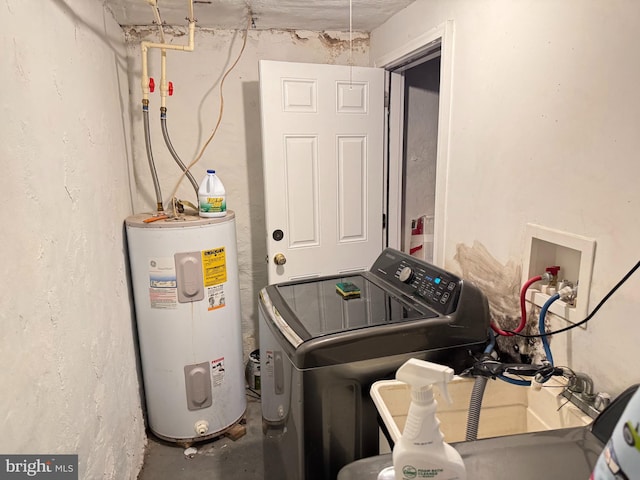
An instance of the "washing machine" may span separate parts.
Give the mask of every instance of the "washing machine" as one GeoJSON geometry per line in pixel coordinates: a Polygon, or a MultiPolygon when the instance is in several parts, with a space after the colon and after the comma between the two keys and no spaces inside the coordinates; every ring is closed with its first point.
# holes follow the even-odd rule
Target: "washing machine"
{"type": "Polygon", "coordinates": [[[379,446],[377,412],[369,394],[371,384],[380,379],[393,378],[398,367],[410,358],[418,358],[448,365],[458,372],[468,366],[473,354],[481,352],[488,338],[489,310],[486,298],[477,287],[451,273],[393,249],[385,249],[369,271],[341,276],[329,276],[270,285],[261,290],[259,304],[259,333],[265,478],[284,480],[334,480],[342,466],[355,460],[377,454],[379,446]]]}

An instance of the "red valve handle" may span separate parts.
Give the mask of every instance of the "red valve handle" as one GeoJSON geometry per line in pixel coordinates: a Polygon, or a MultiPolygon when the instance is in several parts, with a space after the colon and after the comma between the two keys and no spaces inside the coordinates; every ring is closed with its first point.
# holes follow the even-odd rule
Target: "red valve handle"
{"type": "Polygon", "coordinates": [[[153,93],[155,89],[155,82],[153,78],[151,77],[149,81],[149,88],[151,93],[153,93]]]}
{"type": "Polygon", "coordinates": [[[168,95],[171,96],[173,95],[174,87],[172,82],[168,82],[168,95]]]}
{"type": "Polygon", "coordinates": [[[549,273],[555,277],[557,277],[560,269],[560,266],[551,266],[553,267],[548,267],[544,270],[549,273]]]}

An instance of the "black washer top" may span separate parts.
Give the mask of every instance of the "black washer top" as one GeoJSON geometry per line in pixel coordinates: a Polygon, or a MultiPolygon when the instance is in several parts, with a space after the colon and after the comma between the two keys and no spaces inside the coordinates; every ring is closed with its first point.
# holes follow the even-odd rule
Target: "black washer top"
{"type": "Polygon", "coordinates": [[[380,287],[360,274],[344,277],[332,277],[304,283],[288,283],[276,287],[279,294],[296,316],[299,323],[305,328],[307,335],[313,337],[378,325],[382,325],[416,319],[436,317],[436,313],[426,308],[419,309],[402,303],[380,287]],[[343,297],[336,289],[337,283],[351,282],[361,290],[359,296],[348,298],[343,297]]]}
{"type": "Polygon", "coordinates": [[[310,368],[429,350],[441,350],[455,347],[480,346],[485,344],[488,337],[489,311],[486,297],[473,285],[448,272],[392,249],[385,249],[368,272],[292,281],[266,287],[262,292],[267,324],[298,368],[310,368]],[[337,283],[352,282],[360,289],[360,297],[346,298],[336,291],[337,283]]]}

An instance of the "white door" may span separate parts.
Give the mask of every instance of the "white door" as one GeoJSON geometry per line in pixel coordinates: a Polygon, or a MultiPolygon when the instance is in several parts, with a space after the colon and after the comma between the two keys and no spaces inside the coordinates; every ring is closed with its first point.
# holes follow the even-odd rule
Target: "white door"
{"type": "Polygon", "coordinates": [[[384,105],[384,69],[266,61],[260,61],[260,84],[262,119],[262,131],[269,284],[278,283],[287,280],[367,270],[382,250],[384,105]],[[287,263],[277,266],[276,257],[287,263]]]}

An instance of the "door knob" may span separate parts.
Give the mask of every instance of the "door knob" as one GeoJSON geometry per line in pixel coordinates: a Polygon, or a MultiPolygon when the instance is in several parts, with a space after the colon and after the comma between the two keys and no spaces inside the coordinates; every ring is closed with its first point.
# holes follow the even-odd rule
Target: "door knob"
{"type": "Polygon", "coordinates": [[[287,260],[286,259],[285,255],[281,253],[277,253],[274,257],[274,262],[275,264],[280,266],[285,264],[287,260]]]}

